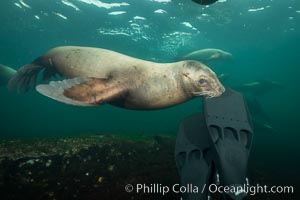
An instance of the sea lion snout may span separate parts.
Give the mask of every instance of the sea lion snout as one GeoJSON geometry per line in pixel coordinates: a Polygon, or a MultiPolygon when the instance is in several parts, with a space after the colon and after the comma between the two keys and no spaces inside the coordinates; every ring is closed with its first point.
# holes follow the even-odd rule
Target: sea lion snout
{"type": "Polygon", "coordinates": [[[219,90],[220,93],[222,94],[226,91],[225,87],[220,87],[219,90]]]}
{"type": "Polygon", "coordinates": [[[228,60],[230,62],[234,62],[234,58],[232,54],[228,52],[226,52],[223,57],[224,57],[224,59],[228,60]]]}
{"type": "Polygon", "coordinates": [[[223,86],[219,87],[219,88],[216,95],[214,96],[216,97],[221,96],[226,90],[224,86],[223,86]]]}
{"type": "Polygon", "coordinates": [[[209,83],[208,83],[206,88],[203,88],[205,89],[201,92],[207,93],[207,94],[203,96],[211,98],[214,97],[218,97],[222,95],[225,91],[225,88],[220,82],[215,74],[212,74],[214,75],[209,78],[209,83]]]}

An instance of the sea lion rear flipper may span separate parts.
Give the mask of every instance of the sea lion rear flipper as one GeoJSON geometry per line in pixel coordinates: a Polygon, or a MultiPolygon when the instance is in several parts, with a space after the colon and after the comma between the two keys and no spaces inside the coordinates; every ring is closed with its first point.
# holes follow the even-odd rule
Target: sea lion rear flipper
{"type": "Polygon", "coordinates": [[[42,84],[37,86],[36,89],[38,92],[48,97],[61,102],[68,104],[79,106],[93,106],[106,103],[117,99],[126,93],[125,92],[120,85],[113,84],[114,82],[110,80],[106,79],[97,78],[75,77],[77,78],[68,79],[61,81],[52,81],[48,84],[42,84]]]}
{"type": "Polygon", "coordinates": [[[0,87],[6,85],[7,85],[8,81],[16,74],[16,72],[13,68],[0,64],[0,87]]]}

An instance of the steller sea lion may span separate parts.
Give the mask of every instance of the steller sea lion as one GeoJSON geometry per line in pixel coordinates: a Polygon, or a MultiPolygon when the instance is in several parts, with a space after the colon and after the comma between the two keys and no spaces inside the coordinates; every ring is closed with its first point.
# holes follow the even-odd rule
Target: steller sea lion
{"type": "Polygon", "coordinates": [[[61,81],[52,81],[48,84],[37,85],[36,90],[46,96],[64,103],[81,106],[93,106],[108,103],[112,105],[129,109],[147,110],[152,109],[160,109],[182,103],[197,96],[216,97],[221,95],[225,90],[214,72],[205,65],[195,61],[183,61],[172,63],[157,63],[143,60],[131,57],[109,50],[99,48],[69,46],[65,46],[52,49],[36,59],[31,63],[26,65],[19,69],[17,73],[10,81],[8,87],[11,88],[18,85],[18,90],[24,88],[26,92],[30,87],[35,87],[37,76],[43,69],[42,80],[48,80],[57,73],[67,78],[61,81]]]}
{"type": "Polygon", "coordinates": [[[182,57],[182,59],[184,59],[195,60],[203,63],[207,63],[211,61],[220,60],[233,60],[233,57],[231,53],[224,51],[220,49],[206,48],[208,49],[203,49],[192,52],[182,57]]]}

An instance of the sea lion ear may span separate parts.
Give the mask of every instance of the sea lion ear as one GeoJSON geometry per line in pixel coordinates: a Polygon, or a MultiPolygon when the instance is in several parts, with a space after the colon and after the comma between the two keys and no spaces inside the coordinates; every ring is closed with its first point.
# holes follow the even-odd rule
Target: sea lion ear
{"type": "Polygon", "coordinates": [[[189,73],[183,73],[182,75],[188,78],[189,78],[189,73]]]}
{"type": "Polygon", "coordinates": [[[36,86],[36,90],[40,93],[48,97],[63,103],[79,106],[93,106],[106,103],[110,101],[115,100],[122,96],[124,92],[120,86],[121,85],[113,84],[113,81],[108,81],[107,79],[95,78],[75,77],[77,78],[62,80],[64,81],[53,81],[48,84],[44,84],[36,86]]]}

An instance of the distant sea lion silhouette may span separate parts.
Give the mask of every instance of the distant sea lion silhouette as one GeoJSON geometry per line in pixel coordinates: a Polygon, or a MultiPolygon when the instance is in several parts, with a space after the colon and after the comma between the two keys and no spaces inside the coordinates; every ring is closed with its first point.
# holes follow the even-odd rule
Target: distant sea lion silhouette
{"type": "Polygon", "coordinates": [[[108,103],[112,105],[129,109],[139,109],[143,110],[152,109],[159,109],[179,104],[198,96],[215,97],[221,95],[225,90],[214,72],[205,65],[195,61],[183,61],[172,63],[157,63],[143,60],[131,57],[109,50],[99,48],[68,46],[53,48],[30,63],[19,69],[17,73],[10,81],[8,86],[11,90],[14,86],[18,86],[18,90],[24,88],[26,92],[30,87],[35,86],[37,77],[40,71],[43,70],[42,80],[47,80],[57,73],[68,78],[62,81],[53,81],[48,84],[43,84],[36,87],[37,91],[46,96],[64,103],[81,106],[93,106],[108,103]]]}
{"type": "Polygon", "coordinates": [[[231,53],[224,51],[220,49],[206,48],[208,49],[203,49],[192,52],[182,57],[182,60],[195,60],[204,63],[206,63],[217,60],[233,60],[233,57],[231,53]]]}
{"type": "Polygon", "coordinates": [[[234,88],[245,93],[252,94],[250,95],[256,96],[265,94],[275,89],[282,89],[284,86],[280,83],[275,81],[269,80],[265,79],[267,80],[260,80],[248,83],[243,84],[235,87],[234,88]]]}

